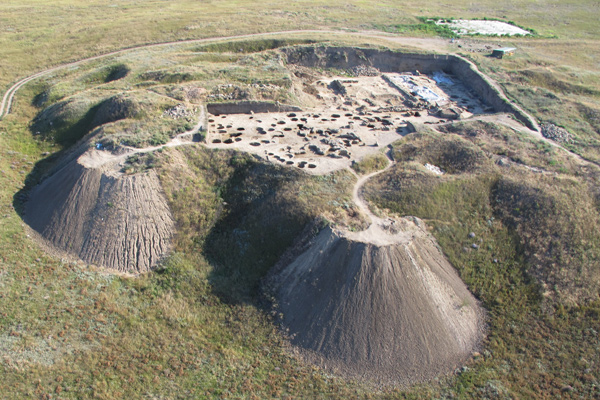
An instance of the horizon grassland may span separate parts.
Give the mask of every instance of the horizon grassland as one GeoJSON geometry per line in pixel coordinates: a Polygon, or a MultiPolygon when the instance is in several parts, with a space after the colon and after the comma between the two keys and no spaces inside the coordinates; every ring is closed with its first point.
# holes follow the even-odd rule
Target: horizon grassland
{"type": "MultiPolygon", "coordinates": [[[[53,72],[20,88],[9,114],[0,120],[0,399],[58,399],[317,398],[414,399],[600,398],[600,37],[598,1],[439,2],[351,1],[78,1],[4,0],[0,5],[0,88],[2,93],[21,78],[55,66],[143,44],[295,30],[329,30],[337,33],[300,33],[238,39],[234,46],[223,40],[133,50],[53,72]],[[461,122],[436,130],[424,128],[392,144],[395,165],[366,184],[364,194],[377,214],[389,216],[415,215],[423,220],[460,276],[487,311],[488,334],[480,351],[452,374],[408,387],[389,387],[342,378],[293,358],[259,291],[261,280],[308,223],[318,218],[352,228],[363,224],[351,199],[356,176],[345,170],[318,177],[262,162],[244,153],[207,149],[197,144],[161,150],[132,160],[125,173],[156,170],[177,226],[173,252],[152,272],[136,276],[113,274],[89,264],[47,252],[32,238],[22,218],[27,192],[71,145],[98,126],[103,103],[125,97],[133,107],[118,119],[105,110],[104,120],[116,123],[103,129],[104,137],[136,147],[164,144],[174,132],[191,128],[150,117],[184,100],[192,86],[209,93],[232,82],[255,96],[253,82],[276,88],[268,99],[292,103],[297,99],[289,93],[291,77],[276,61],[275,47],[305,42],[415,49],[414,44],[402,44],[401,37],[438,38],[435,45],[467,57],[499,84],[507,96],[543,124],[554,124],[567,130],[570,138],[558,147],[494,122],[461,122]],[[535,37],[476,37],[460,40],[460,49],[419,17],[502,19],[536,31],[535,37]],[[467,49],[489,45],[516,46],[515,57],[497,60],[467,49]],[[448,172],[440,177],[425,173],[424,163],[436,164],[448,172]]],[[[385,167],[382,155],[368,158],[354,168],[360,175],[385,167]]]]}

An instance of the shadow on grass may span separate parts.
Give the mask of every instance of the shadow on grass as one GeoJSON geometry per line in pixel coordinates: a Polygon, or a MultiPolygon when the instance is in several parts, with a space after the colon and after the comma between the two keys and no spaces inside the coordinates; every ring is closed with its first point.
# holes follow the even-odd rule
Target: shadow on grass
{"type": "Polygon", "coordinates": [[[285,196],[289,188],[286,184],[297,177],[298,173],[292,170],[249,160],[245,165],[240,165],[229,181],[223,194],[223,198],[227,204],[226,209],[222,217],[211,230],[206,239],[202,250],[213,267],[209,277],[213,292],[225,303],[258,302],[260,297],[260,282],[311,219],[308,213],[296,204],[293,196],[285,196]]]}

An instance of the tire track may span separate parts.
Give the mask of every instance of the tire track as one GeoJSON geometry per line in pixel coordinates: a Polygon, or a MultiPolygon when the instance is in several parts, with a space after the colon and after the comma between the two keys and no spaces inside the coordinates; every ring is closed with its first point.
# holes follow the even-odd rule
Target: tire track
{"type": "Polygon", "coordinates": [[[31,81],[62,69],[80,65],[84,63],[125,53],[131,51],[156,48],[177,45],[184,45],[198,43],[205,43],[250,38],[276,36],[281,35],[316,34],[349,35],[383,39],[398,43],[399,42],[413,45],[416,47],[426,47],[430,49],[444,50],[443,48],[445,41],[438,39],[406,38],[387,35],[382,32],[348,32],[328,30],[291,30],[274,32],[237,35],[225,37],[219,37],[174,41],[139,45],[110,52],[59,65],[33,74],[20,80],[11,86],[5,93],[0,104],[0,120],[10,113],[14,97],[20,88],[31,81]]]}

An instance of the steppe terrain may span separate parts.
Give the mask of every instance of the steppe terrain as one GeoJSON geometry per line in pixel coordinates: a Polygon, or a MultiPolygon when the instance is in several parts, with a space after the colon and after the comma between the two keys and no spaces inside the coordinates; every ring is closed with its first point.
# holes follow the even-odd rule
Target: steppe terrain
{"type": "Polygon", "coordinates": [[[599,398],[600,239],[599,64],[593,4],[507,4],[501,11],[490,5],[451,5],[446,17],[417,5],[295,4],[220,2],[206,5],[189,2],[108,4],[100,0],[84,5],[73,2],[24,6],[8,1],[0,18],[1,83],[6,89],[0,108],[0,391],[3,398],[533,398],[599,398]],[[531,32],[531,36],[460,36],[436,21],[456,21],[449,17],[499,19],[531,32]],[[515,56],[496,59],[488,56],[495,47],[517,47],[515,56]]]}

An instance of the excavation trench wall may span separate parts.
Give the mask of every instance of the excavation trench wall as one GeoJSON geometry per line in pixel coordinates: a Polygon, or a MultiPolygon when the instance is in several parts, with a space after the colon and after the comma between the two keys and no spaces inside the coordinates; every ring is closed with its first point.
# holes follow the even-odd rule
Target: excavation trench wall
{"type": "Polygon", "coordinates": [[[256,113],[279,112],[287,112],[302,111],[299,107],[270,102],[248,101],[243,101],[241,102],[213,103],[207,104],[207,111],[211,114],[215,115],[228,114],[247,114],[256,113]]]}
{"type": "Polygon", "coordinates": [[[430,74],[436,71],[443,71],[454,76],[481,98],[483,102],[492,107],[497,112],[507,112],[512,114],[530,129],[539,130],[535,121],[526,113],[507,99],[499,88],[495,87],[487,77],[480,73],[473,63],[459,56],[449,55],[405,53],[389,50],[343,47],[314,47],[297,47],[282,49],[287,58],[287,63],[316,68],[332,68],[346,70],[362,65],[374,67],[384,73],[397,73],[418,71],[426,74],[430,74]]]}

